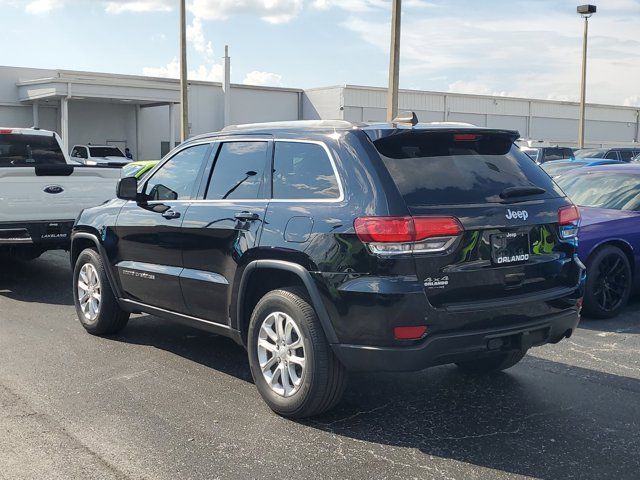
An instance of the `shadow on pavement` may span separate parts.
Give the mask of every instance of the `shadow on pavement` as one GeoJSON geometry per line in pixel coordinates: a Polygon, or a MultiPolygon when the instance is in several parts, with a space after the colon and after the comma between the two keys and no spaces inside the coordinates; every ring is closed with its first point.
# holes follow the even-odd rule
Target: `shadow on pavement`
{"type": "MultiPolygon", "coordinates": [[[[638,478],[640,439],[638,416],[640,412],[640,381],[528,356],[523,363],[507,372],[481,377],[467,376],[452,366],[440,367],[414,374],[370,374],[353,377],[343,403],[323,418],[304,421],[307,425],[338,435],[365,442],[362,447],[376,451],[376,444],[418,450],[425,454],[511,473],[546,479],[571,478],[638,478]],[[621,390],[625,394],[618,399],[621,390]]],[[[429,466],[429,458],[424,458],[421,463],[429,466]]]]}
{"type": "Polygon", "coordinates": [[[65,252],[51,252],[38,259],[31,261],[21,261],[6,257],[0,257],[0,295],[18,301],[30,303],[41,303],[57,305],[73,305],[72,283],[71,272],[68,256],[65,252]]]}
{"type": "Polygon", "coordinates": [[[592,331],[621,333],[640,334],[640,304],[640,294],[630,299],[629,303],[622,313],[618,316],[614,318],[602,320],[590,318],[583,316],[580,323],[579,328],[592,331]]]}
{"type": "Polygon", "coordinates": [[[227,374],[247,382],[253,382],[249,368],[246,352],[243,348],[230,339],[166,320],[151,315],[144,314],[133,316],[126,327],[119,334],[107,337],[110,340],[154,347],[174,354],[227,374]]]}
{"type": "MultiPolygon", "coordinates": [[[[418,373],[388,374],[352,374],[343,402],[330,412],[319,418],[303,420],[301,424],[335,435],[363,442],[361,447],[383,456],[390,454],[380,445],[417,450],[426,456],[413,457],[411,461],[429,466],[429,455],[515,474],[547,479],[568,478],[637,478],[640,460],[640,380],[624,377],[530,356],[509,372],[480,377],[469,376],[450,366],[438,367],[418,373]]],[[[135,317],[121,335],[109,337],[113,341],[147,345],[162,349],[248,382],[252,382],[245,351],[230,340],[147,315],[135,317]]]]}

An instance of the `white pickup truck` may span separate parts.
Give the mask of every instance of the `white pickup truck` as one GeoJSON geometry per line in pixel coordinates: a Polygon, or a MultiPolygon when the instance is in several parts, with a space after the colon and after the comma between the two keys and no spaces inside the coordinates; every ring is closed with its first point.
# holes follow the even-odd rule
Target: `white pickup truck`
{"type": "Polygon", "coordinates": [[[71,162],[61,147],[60,139],[56,133],[37,129],[15,128],[0,128],[0,254],[27,259],[37,258],[46,250],[69,249],[69,235],[75,219],[83,209],[101,204],[115,197],[116,185],[120,177],[120,168],[88,167],[71,162]]]}

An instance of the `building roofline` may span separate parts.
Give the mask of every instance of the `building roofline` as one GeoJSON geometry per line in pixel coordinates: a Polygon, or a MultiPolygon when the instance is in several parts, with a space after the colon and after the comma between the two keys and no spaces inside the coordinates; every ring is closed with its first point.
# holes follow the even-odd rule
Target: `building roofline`
{"type": "MultiPolygon", "coordinates": [[[[413,89],[398,89],[402,93],[423,93],[439,95],[451,95],[462,96],[470,98],[479,98],[495,100],[503,99],[506,100],[532,102],[537,102],[551,104],[559,104],[573,106],[579,106],[579,102],[547,99],[492,95],[434,91],[413,89]]],[[[625,109],[635,111],[640,111],[640,107],[627,106],[621,105],[593,103],[587,102],[587,106],[591,107],[625,109]]],[[[346,84],[343,88],[348,89],[387,91],[386,87],[369,86],[352,84],[346,84]]],[[[326,87],[327,90],[336,87],[326,87]]],[[[317,88],[313,90],[319,90],[322,88],[317,88]]]]}
{"type": "MultiPolygon", "coordinates": [[[[179,79],[174,78],[140,75],[75,70],[59,69],[36,68],[0,65],[0,69],[9,68],[18,70],[22,69],[27,70],[39,70],[43,72],[53,72],[54,76],[47,76],[37,79],[31,79],[18,82],[18,84],[25,84],[36,83],[44,81],[62,81],[85,80],[110,79],[125,80],[131,80],[141,82],[161,82],[179,85],[179,79]]],[[[231,87],[257,90],[289,92],[296,93],[301,93],[305,90],[297,88],[267,86],[231,83],[231,87]]],[[[188,83],[194,85],[210,85],[222,87],[222,82],[206,81],[189,79],[188,83]]]]}

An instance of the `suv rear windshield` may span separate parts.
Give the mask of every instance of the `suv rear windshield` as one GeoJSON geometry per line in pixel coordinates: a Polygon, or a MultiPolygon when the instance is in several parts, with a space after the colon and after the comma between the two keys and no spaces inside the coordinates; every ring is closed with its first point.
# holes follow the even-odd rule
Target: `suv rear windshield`
{"type": "MultiPolygon", "coordinates": [[[[499,203],[513,200],[512,195],[505,201],[500,195],[516,187],[524,187],[523,191],[536,187],[543,189],[540,193],[530,194],[534,198],[550,198],[564,195],[545,172],[529,157],[514,145],[509,135],[496,133],[469,132],[451,133],[409,131],[380,138],[374,144],[390,174],[408,205],[425,205],[499,203]]],[[[525,198],[519,195],[518,200],[525,198]]]]}
{"type": "Polygon", "coordinates": [[[7,133],[9,134],[0,134],[0,167],[19,167],[41,165],[65,165],[66,161],[62,151],[55,137],[53,136],[7,133]]]}
{"type": "Polygon", "coordinates": [[[94,157],[105,157],[109,156],[124,157],[124,155],[119,148],[115,147],[89,147],[91,156],[94,157]]]}

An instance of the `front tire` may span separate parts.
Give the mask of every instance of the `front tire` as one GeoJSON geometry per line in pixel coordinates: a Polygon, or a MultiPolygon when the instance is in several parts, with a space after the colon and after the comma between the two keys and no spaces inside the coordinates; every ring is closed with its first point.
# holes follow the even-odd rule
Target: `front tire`
{"type": "Polygon", "coordinates": [[[75,308],[79,319],[86,331],[94,335],[105,335],[117,333],[127,324],[130,314],[121,309],[107,279],[105,269],[100,256],[95,250],[88,248],[81,252],[75,264],[73,275],[73,288],[75,308]]]}
{"type": "Polygon", "coordinates": [[[263,399],[273,411],[285,417],[300,418],[317,415],[330,409],[340,401],[346,385],[346,371],[335,356],[328,343],[316,314],[302,288],[290,287],[268,292],[256,305],[250,321],[247,344],[250,367],[255,384],[263,399]]]}
{"type": "Polygon", "coordinates": [[[632,275],[629,260],[623,251],[612,245],[607,245],[597,251],[589,260],[587,264],[587,277],[584,300],[584,314],[592,318],[605,319],[617,316],[627,304],[632,288],[632,275]]]}
{"type": "Polygon", "coordinates": [[[455,363],[456,365],[467,373],[480,374],[485,374],[505,370],[512,367],[521,361],[527,353],[526,351],[514,350],[516,351],[505,352],[501,354],[489,357],[481,358],[474,360],[455,363]]]}

